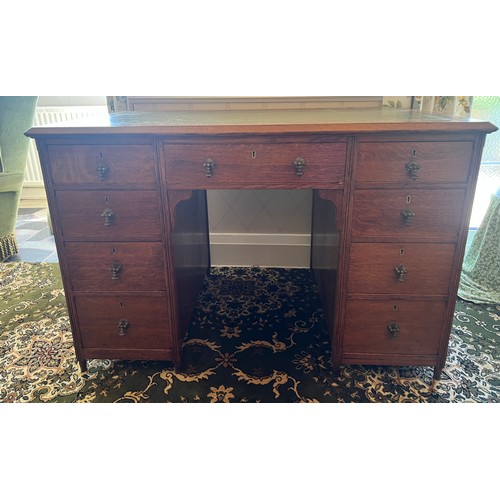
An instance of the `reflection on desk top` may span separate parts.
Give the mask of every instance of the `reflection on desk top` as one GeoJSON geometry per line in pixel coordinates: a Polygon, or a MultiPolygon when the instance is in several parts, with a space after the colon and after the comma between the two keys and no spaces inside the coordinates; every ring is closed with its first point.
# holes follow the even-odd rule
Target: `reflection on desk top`
{"type": "Polygon", "coordinates": [[[387,108],[368,108],[366,109],[320,109],[193,111],[143,112],[123,112],[100,117],[33,127],[25,134],[30,137],[51,135],[88,134],[145,134],[164,135],[191,134],[294,133],[351,133],[400,131],[437,132],[457,132],[461,131],[490,133],[496,131],[497,127],[486,121],[438,115],[425,114],[414,110],[398,110],[387,108]]]}

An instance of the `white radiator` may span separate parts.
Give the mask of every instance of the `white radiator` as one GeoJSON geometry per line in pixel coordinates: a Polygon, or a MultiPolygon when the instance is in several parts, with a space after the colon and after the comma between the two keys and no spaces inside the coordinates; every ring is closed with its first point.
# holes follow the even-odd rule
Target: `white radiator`
{"type": "MultiPolygon", "coordinates": [[[[107,106],[74,106],[52,107],[40,107],[36,109],[33,124],[34,126],[47,125],[58,122],[75,120],[75,119],[106,115],[108,114],[107,106]]],[[[43,181],[40,164],[37,152],[35,141],[31,138],[28,154],[27,164],[24,183],[25,187],[39,187],[43,186],[43,181]]]]}

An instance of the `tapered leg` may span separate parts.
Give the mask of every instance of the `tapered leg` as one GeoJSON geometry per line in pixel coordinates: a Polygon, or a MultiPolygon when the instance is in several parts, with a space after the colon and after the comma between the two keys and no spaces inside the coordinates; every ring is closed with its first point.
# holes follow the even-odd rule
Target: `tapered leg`
{"type": "Polygon", "coordinates": [[[441,377],[442,371],[443,368],[439,366],[435,366],[433,374],[433,380],[435,381],[439,381],[441,377]]]}
{"type": "Polygon", "coordinates": [[[431,385],[431,390],[434,391],[436,390],[440,379],[442,374],[443,366],[437,365],[434,368],[432,384],[431,385]]]}

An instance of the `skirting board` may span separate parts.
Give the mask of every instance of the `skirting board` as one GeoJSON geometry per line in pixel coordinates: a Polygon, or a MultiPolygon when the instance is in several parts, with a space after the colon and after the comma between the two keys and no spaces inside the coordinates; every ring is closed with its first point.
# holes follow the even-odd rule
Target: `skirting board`
{"type": "Polygon", "coordinates": [[[273,234],[251,233],[210,233],[211,266],[272,267],[310,268],[310,234],[273,234]]]}
{"type": "Polygon", "coordinates": [[[47,201],[45,191],[43,184],[36,182],[25,182],[21,193],[20,206],[22,208],[43,208],[47,207],[47,201]]]}

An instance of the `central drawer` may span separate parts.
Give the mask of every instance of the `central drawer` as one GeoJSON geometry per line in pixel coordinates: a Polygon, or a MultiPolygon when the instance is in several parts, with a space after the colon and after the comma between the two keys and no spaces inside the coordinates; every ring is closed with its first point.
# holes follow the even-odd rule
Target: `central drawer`
{"type": "Polygon", "coordinates": [[[249,186],[282,185],[292,187],[316,187],[321,188],[330,185],[344,184],[347,146],[345,142],[325,143],[309,143],[291,142],[287,143],[223,144],[165,144],[163,147],[167,181],[168,185],[186,188],[208,188],[224,186],[249,186]]]}

